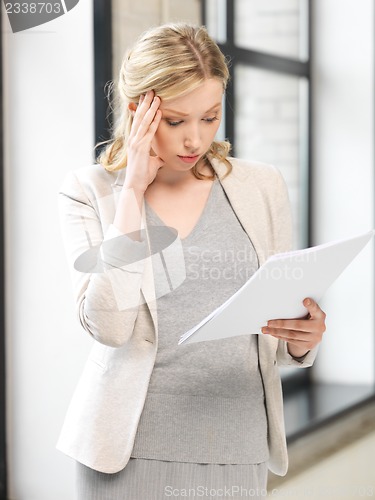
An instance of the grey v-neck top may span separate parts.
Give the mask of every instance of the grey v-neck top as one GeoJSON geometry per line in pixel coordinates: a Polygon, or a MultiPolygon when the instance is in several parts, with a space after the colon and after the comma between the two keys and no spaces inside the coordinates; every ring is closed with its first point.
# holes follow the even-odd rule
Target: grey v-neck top
{"type": "MultiPolygon", "coordinates": [[[[185,262],[186,278],[180,286],[168,294],[157,299],[159,340],[156,360],[150,382],[148,392],[136,435],[132,457],[184,462],[230,464],[252,464],[268,460],[267,423],[263,387],[258,361],[258,335],[245,335],[219,340],[177,346],[180,336],[199,322],[228,298],[248,280],[258,267],[257,256],[249,238],[237,218],[218,179],[214,179],[205,207],[196,225],[187,237],[181,240],[185,262]]],[[[148,225],[161,225],[165,224],[146,202],[146,220],[148,225]]]]}

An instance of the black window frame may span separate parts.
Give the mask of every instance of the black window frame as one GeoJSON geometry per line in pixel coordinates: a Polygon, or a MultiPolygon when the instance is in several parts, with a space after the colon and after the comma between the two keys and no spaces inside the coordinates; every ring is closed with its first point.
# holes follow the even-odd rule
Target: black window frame
{"type": "MultiPolygon", "coordinates": [[[[112,123],[112,116],[109,111],[109,105],[106,96],[106,87],[107,83],[113,80],[113,73],[112,26],[112,0],[94,0],[94,85],[95,107],[95,144],[105,141],[110,139],[112,123]]],[[[100,150],[100,146],[96,151],[96,157],[100,150]]]]}

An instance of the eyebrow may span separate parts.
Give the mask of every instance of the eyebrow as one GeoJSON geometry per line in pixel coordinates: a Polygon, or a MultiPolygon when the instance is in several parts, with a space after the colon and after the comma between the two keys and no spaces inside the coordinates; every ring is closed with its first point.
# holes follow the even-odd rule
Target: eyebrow
{"type": "MultiPolygon", "coordinates": [[[[189,116],[189,113],[184,113],[176,110],[168,109],[163,109],[162,111],[163,113],[166,112],[176,115],[183,116],[189,116]]],[[[221,101],[213,106],[208,110],[203,114],[206,114],[210,112],[221,105],[221,101]]]]}

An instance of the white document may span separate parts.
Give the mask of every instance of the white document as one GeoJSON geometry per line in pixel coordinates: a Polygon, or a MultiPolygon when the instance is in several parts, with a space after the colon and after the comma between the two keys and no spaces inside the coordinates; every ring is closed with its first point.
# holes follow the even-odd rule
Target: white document
{"type": "Polygon", "coordinates": [[[375,234],[374,230],[355,237],[300,250],[274,255],[267,260],[241,288],[224,303],[193,328],[180,337],[178,345],[224,338],[246,334],[261,334],[261,327],[266,326],[268,320],[275,319],[287,319],[304,317],[308,312],[301,302],[308,296],[316,301],[320,300],[328,288],[338,277],[370,240],[375,234]]]}

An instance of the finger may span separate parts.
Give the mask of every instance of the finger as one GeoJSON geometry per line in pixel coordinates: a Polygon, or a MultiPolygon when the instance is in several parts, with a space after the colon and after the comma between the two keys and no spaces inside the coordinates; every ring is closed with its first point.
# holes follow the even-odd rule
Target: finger
{"type": "Polygon", "coordinates": [[[305,332],[310,330],[311,326],[311,322],[308,322],[310,321],[305,319],[303,320],[295,320],[291,319],[293,320],[272,320],[267,322],[267,326],[271,328],[280,329],[292,330],[305,331],[305,332]]]}
{"type": "Polygon", "coordinates": [[[146,113],[150,106],[155,96],[155,94],[153,90],[147,92],[147,93],[140,96],[139,103],[137,109],[138,114],[144,115],[146,113]]]}
{"type": "MultiPolygon", "coordinates": [[[[155,97],[152,102],[149,108],[144,115],[141,122],[139,124],[138,128],[135,133],[135,140],[139,140],[143,137],[149,132],[149,128],[156,118],[157,112],[160,105],[160,98],[155,97]]],[[[157,119],[160,124],[160,116],[157,119]]]]}
{"type": "Polygon", "coordinates": [[[147,94],[140,97],[138,105],[134,115],[131,132],[134,135],[137,131],[143,119],[150,107],[153,101],[154,95],[154,91],[148,91],[147,94]]]}
{"type": "Polygon", "coordinates": [[[140,124],[142,121],[144,116],[149,108],[152,101],[151,95],[149,91],[146,95],[141,95],[136,109],[134,113],[132,127],[131,132],[136,133],[140,124]]]}
{"type": "Polygon", "coordinates": [[[314,325],[317,330],[320,330],[320,325],[324,323],[326,315],[314,300],[307,297],[303,302],[308,311],[308,316],[304,318],[296,319],[277,319],[271,320],[267,322],[267,326],[275,328],[290,329],[298,330],[303,331],[310,331],[314,330],[314,325]]]}
{"type": "Polygon", "coordinates": [[[151,156],[149,164],[152,171],[153,173],[154,171],[156,176],[156,172],[165,165],[165,161],[161,158],[158,156],[151,156]]]}
{"type": "Polygon", "coordinates": [[[271,335],[277,337],[281,339],[290,340],[295,340],[308,341],[309,339],[308,337],[315,334],[312,332],[305,332],[297,330],[277,329],[276,328],[262,327],[262,333],[271,335]]]}
{"type": "Polygon", "coordinates": [[[262,332],[272,336],[277,339],[297,346],[302,347],[307,350],[311,349],[321,341],[321,337],[318,335],[305,333],[297,331],[290,331],[286,330],[278,331],[269,331],[268,333],[262,329],[262,332]]]}
{"type": "Polygon", "coordinates": [[[155,114],[153,121],[150,124],[148,130],[145,135],[148,139],[152,139],[160,123],[162,116],[162,111],[158,109],[155,114]]]}
{"type": "Polygon", "coordinates": [[[290,330],[294,330],[304,332],[319,332],[321,329],[321,320],[314,320],[310,318],[309,319],[285,320],[272,320],[267,322],[267,326],[271,328],[290,330]]]}
{"type": "Polygon", "coordinates": [[[325,319],[326,315],[319,306],[313,299],[309,298],[305,298],[303,302],[304,307],[305,306],[309,313],[311,318],[314,319],[325,319]]]}
{"type": "Polygon", "coordinates": [[[303,335],[310,334],[321,337],[324,332],[325,332],[326,328],[324,319],[310,319],[303,320],[273,320],[268,322],[266,328],[273,332],[278,332],[280,335],[283,332],[292,331],[299,332],[303,335]]]}

